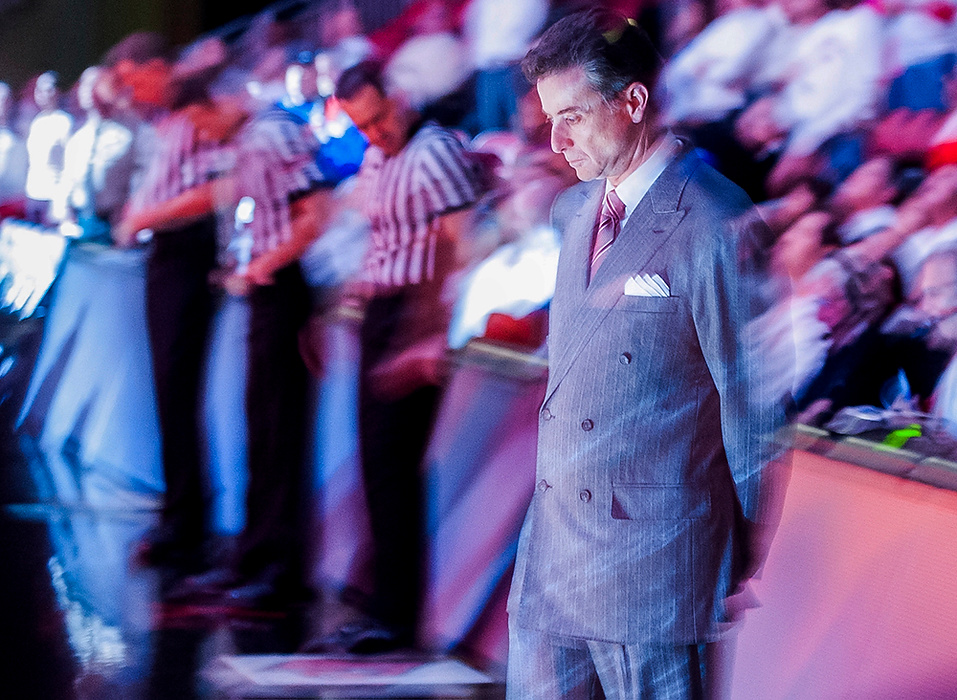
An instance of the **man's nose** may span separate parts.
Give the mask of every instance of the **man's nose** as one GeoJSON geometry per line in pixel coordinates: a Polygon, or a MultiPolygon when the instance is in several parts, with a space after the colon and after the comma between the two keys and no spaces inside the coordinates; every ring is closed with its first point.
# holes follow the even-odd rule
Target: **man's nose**
{"type": "Polygon", "coordinates": [[[551,128],[550,141],[551,148],[554,152],[559,153],[569,147],[570,143],[565,128],[559,123],[553,123],[551,128]]]}

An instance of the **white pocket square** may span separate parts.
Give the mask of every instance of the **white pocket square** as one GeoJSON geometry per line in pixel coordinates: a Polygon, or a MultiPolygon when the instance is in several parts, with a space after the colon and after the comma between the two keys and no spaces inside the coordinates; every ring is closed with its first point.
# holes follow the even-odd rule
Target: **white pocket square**
{"type": "Polygon", "coordinates": [[[658,274],[650,275],[644,273],[640,275],[634,275],[626,280],[624,287],[624,294],[628,296],[665,297],[670,297],[670,289],[668,285],[658,274]]]}

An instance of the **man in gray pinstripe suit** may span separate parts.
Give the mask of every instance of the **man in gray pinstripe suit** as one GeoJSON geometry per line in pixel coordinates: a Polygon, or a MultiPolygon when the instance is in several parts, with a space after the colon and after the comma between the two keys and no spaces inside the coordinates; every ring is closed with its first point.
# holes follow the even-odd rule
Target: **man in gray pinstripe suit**
{"type": "Polygon", "coordinates": [[[659,59],[645,34],[635,24],[599,10],[568,15],[549,29],[526,57],[522,68],[537,88],[552,128],[551,148],[563,154],[582,182],[561,195],[553,208],[553,222],[564,238],[550,320],[548,386],[540,414],[536,488],[521,536],[510,598],[509,698],[703,698],[714,681],[706,645],[721,638],[733,616],[727,600],[742,587],[759,563],[755,534],[763,529],[769,440],[780,413],[756,391],[760,367],[745,349],[745,334],[759,309],[754,269],[764,228],[743,192],[697,158],[686,143],[657,127],[652,92],[659,59]]]}

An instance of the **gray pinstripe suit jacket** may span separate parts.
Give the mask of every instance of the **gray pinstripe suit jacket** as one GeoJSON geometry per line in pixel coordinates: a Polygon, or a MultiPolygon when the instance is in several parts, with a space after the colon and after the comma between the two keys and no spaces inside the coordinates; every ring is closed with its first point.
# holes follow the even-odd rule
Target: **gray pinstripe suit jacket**
{"type": "Polygon", "coordinates": [[[742,350],[743,331],[758,309],[748,247],[763,226],[744,193],[684,147],[639,203],[590,284],[586,284],[591,243],[605,182],[584,182],[563,193],[553,208],[553,222],[564,235],[556,291],[551,307],[549,346],[550,375],[539,423],[536,488],[521,536],[509,604],[510,615],[520,627],[574,637],[622,643],[693,643],[714,639],[725,616],[723,602],[752,566],[748,530],[761,511],[763,469],[769,437],[781,412],[753,400],[757,363],[742,350]],[[670,298],[623,295],[626,278],[639,273],[659,274],[670,284],[670,298]]]}

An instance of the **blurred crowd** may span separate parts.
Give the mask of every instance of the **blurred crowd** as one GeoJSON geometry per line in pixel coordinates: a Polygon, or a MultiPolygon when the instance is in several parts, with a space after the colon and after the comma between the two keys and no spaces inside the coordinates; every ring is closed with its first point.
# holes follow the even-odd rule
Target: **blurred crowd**
{"type": "MultiPolygon", "coordinates": [[[[64,95],[55,72],[40,74],[17,92],[0,82],[0,214],[59,229],[65,236],[112,246],[148,246],[147,303],[164,453],[178,473],[167,472],[167,510],[182,515],[146,543],[143,556],[195,572],[199,524],[197,440],[194,414],[202,351],[217,293],[247,296],[252,308],[247,403],[250,425],[250,517],[237,571],[191,582],[190,593],[225,587],[240,595],[274,590],[299,576],[290,551],[300,547],[291,515],[297,506],[288,486],[299,478],[292,467],[280,478],[273,465],[302,463],[305,369],[320,373],[321,315],[335,300],[372,305],[392,326],[362,342],[379,344],[376,366],[363,369],[380,404],[442,382],[444,352],[482,336],[535,352],[545,341],[545,310],[553,291],[559,241],[548,220],[552,200],[576,179],[562,157],[552,152],[538,97],[517,65],[537,35],[557,17],[591,3],[562,0],[415,0],[386,27],[367,34],[349,0],[325,0],[261,13],[240,34],[208,36],[174,52],[158,35],[139,33],[120,41],[64,95]],[[427,311],[405,316],[397,289],[429,288],[427,311]],[[416,212],[395,212],[395,201],[422,208],[427,233],[418,238],[416,212]],[[388,170],[407,155],[409,175],[388,170]],[[404,195],[405,177],[421,198],[404,195]]],[[[735,0],[611,1],[604,3],[645,26],[667,60],[659,84],[662,122],[752,196],[768,225],[769,294],[775,299],[759,339],[770,367],[779,367],[804,421],[823,423],[847,405],[905,406],[957,421],[957,170],[957,0],[735,0]]],[[[393,643],[396,625],[346,641],[393,643]]]]}
{"type": "Polygon", "coordinates": [[[787,335],[795,346],[796,358],[769,351],[768,362],[796,372],[792,392],[804,422],[825,424],[841,408],[863,405],[930,413],[949,420],[956,416],[957,405],[943,398],[953,393],[950,364],[957,340],[952,328],[957,307],[953,255],[957,218],[957,159],[955,155],[955,4],[917,0],[838,3],[819,0],[718,3],[717,16],[692,35],[669,61],[664,73],[665,119],[675,130],[688,135],[719,169],[744,188],[758,205],[773,234],[767,252],[779,301],[765,330],[770,350],[787,335]]]}

